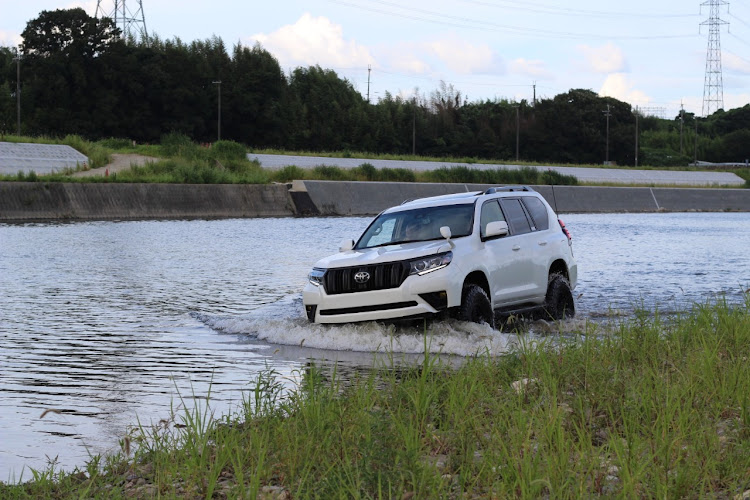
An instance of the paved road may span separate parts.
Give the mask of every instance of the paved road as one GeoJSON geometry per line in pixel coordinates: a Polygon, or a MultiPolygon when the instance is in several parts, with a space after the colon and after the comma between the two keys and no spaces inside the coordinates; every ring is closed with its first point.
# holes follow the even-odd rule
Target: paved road
{"type": "MultiPolygon", "coordinates": [[[[708,186],[715,185],[743,186],[745,181],[733,173],[705,171],[680,171],[596,168],[544,166],[537,166],[536,169],[550,169],[566,175],[575,175],[580,182],[603,183],[708,186]]],[[[494,164],[475,164],[448,162],[411,161],[363,159],[257,154],[248,154],[248,158],[258,160],[263,167],[276,169],[291,165],[295,165],[304,168],[312,168],[319,165],[338,166],[342,168],[354,168],[366,162],[378,168],[405,168],[418,171],[432,170],[446,166],[464,166],[483,170],[500,168],[509,169],[521,169],[516,165],[494,164]]]]}

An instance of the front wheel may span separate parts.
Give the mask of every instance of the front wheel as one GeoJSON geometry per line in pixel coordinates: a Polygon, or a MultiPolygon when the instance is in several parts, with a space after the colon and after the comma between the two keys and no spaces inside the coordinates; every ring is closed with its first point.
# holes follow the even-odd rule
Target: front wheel
{"type": "Polygon", "coordinates": [[[471,284],[463,287],[461,307],[459,308],[458,319],[471,322],[488,324],[492,328],[494,328],[494,315],[489,298],[483,288],[477,285],[471,284]]]}
{"type": "Polygon", "coordinates": [[[574,317],[575,313],[575,305],[570,285],[568,280],[563,275],[555,273],[550,275],[549,279],[544,308],[544,313],[547,318],[554,320],[560,320],[574,317]]]}

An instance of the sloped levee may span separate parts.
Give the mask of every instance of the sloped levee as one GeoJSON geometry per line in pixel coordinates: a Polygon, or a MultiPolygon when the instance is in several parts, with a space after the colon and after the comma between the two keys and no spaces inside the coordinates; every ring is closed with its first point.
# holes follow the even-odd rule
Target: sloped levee
{"type": "Polygon", "coordinates": [[[294,206],[286,185],[213,185],[165,184],[80,183],[2,182],[0,186],[0,221],[24,221],[57,219],[69,220],[148,219],[191,218],[274,217],[295,216],[294,206]]]}
{"type": "MultiPolygon", "coordinates": [[[[750,211],[750,189],[707,189],[628,187],[568,186],[544,186],[530,186],[539,192],[560,213],[594,213],[684,211],[750,211]]],[[[376,182],[302,181],[293,181],[292,192],[298,198],[305,196],[320,215],[338,215],[345,216],[372,215],[410,199],[463,192],[482,191],[494,186],[479,184],[400,183],[376,182]]]]}
{"type": "MultiPolygon", "coordinates": [[[[283,217],[288,216],[370,216],[410,199],[463,192],[484,191],[492,185],[324,181],[295,181],[290,185],[220,185],[8,182],[0,182],[0,221],[75,220],[283,217]]],[[[554,186],[532,186],[560,213],[582,213],[720,211],[750,212],[750,189],[635,188],[631,187],[554,186]]]]}

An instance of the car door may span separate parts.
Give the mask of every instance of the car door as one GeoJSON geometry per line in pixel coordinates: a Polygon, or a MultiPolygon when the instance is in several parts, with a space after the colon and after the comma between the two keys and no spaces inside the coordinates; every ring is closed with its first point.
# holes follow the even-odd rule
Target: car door
{"type": "Polygon", "coordinates": [[[550,214],[547,207],[538,197],[526,196],[521,199],[532,224],[532,234],[533,238],[532,247],[532,277],[536,291],[536,295],[540,297],[546,294],[548,283],[549,264],[554,261],[560,250],[561,243],[566,244],[566,239],[557,228],[557,223],[550,231],[550,214]]]}
{"type": "Polygon", "coordinates": [[[509,225],[510,233],[508,240],[510,244],[510,249],[513,253],[512,264],[513,268],[508,270],[514,276],[514,280],[517,284],[508,300],[514,303],[524,302],[534,298],[538,291],[535,264],[538,253],[534,226],[522,204],[519,198],[500,198],[500,205],[509,225]]]}
{"type": "Polygon", "coordinates": [[[511,234],[486,239],[486,225],[495,221],[504,221],[510,224],[499,203],[499,199],[492,199],[485,202],[481,207],[480,222],[480,237],[483,243],[483,260],[488,273],[490,284],[493,308],[520,302],[519,296],[524,297],[527,293],[524,289],[528,264],[520,250],[517,238],[511,234]]]}

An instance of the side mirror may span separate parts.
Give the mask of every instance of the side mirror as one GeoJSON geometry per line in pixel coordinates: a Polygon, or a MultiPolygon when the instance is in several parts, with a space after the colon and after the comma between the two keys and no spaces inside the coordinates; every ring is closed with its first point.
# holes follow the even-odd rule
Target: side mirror
{"type": "Polygon", "coordinates": [[[440,233],[442,237],[449,240],[450,239],[452,234],[449,226],[444,226],[440,227],[440,233]]]}
{"type": "Polygon", "coordinates": [[[494,221],[487,224],[485,235],[485,239],[501,236],[505,236],[509,233],[508,226],[507,222],[503,221],[494,221]]]}
{"type": "Polygon", "coordinates": [[[345,252],[353,249],[355,243],[354,240],[350,239],[345,239],[341,241],[339,249],[340,252],[345,252]]]}

